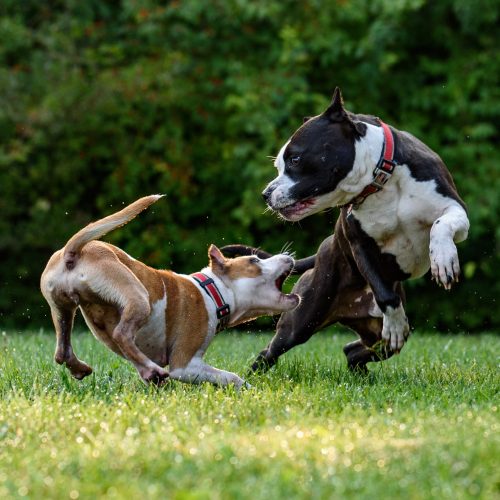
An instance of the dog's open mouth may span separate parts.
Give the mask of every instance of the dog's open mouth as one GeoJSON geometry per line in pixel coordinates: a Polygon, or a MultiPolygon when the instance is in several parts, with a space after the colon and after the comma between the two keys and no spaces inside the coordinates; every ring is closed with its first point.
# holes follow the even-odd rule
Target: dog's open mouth
{"type": "Polygon", "coordinates": [[[306,210],[316,203],[314,198],[306,198],[308,199],[298,201],[292,204],[285,207],[279,209],[278,211],[284,218],[288,218],[299,215],[302,212],[306,210]]]}
{"type": "Polygon", "coordinates": [[[277,288],[280,292],[282,292],[282,288],[284,283],[291,272],[291,268],[283,273],[275,280],[275,284],[277,288]]]}
{"type": "Polygon", "coordinates": [[[291,273],[294,266],[292,266],[281,274],[275,281],[275,285],[279,294],[279,302],[282,306],[286,304],[285,310],[289,310],[295,308],[300,302],[300,298],[297,294],[293,293],[286,294],[282,290],[283,286],[286,280],[291,273]]]}

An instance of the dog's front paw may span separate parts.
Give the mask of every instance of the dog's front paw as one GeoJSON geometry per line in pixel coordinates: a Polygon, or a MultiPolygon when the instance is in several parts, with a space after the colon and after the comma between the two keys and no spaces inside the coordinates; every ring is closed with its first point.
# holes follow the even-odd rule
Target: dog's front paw
{"type": "Polygon", "coordinates": [[[387,307],[383,317],[383,322],[382,337],[383,339],[393,352],[399,352],[402,348],[410,333],[409,324],[402,305],[401,305],[396,308],[387,307]]]}
{"type": "Polygon", "coordinates": [[[234,386],[237,392],[239,392],[244,389],[251,389],[252,385],[247,382],[243,379],[236,375],[234,375],[234,377],[231,381],[231,382],[234,386]]]}
{"type": "Polygon", "coordinates": [[[430,248],[430,257],[432,277],[438,284],[442,285],[445,289],[449,290],[454,282],[458,282],[460,271],[457,249],[453,241],[441,242],[439,240],[431,241],[430,248]]]}

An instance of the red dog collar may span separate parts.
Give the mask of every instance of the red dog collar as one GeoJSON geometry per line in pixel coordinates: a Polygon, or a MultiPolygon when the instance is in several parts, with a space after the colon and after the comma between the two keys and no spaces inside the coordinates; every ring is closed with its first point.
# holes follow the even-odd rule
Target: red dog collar
{"type": "Polygon", "coordinates": [[[224,300],[218,288],[213,279],[203,273],[199,272],[191,275],[214,302],[216,306],[216,312],[218,323],[217,332],[226,328],[229,322],[230,314],[230,306],[224,300]]]}
{"type": "Polygon", "coordinates": [[[388,125],[387,125],[379,119],[379,122],[382,128],[384,136],[384,142],[382,152],[379,160],[373,172],[374,177],[371,183],[365,187],[363,191],[350,202],[348,209],[349,215],[353,208],[356,209],[361,205],[368,196],[381,190],[390,178],[397,163],[393,160],[394,156],[394,140],[393,135],[388,125]]]}

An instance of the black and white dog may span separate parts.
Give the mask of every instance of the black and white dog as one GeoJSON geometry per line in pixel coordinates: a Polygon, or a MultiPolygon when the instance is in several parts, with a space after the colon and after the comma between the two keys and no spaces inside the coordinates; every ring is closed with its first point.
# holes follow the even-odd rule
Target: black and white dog
{"type": "MultiPolygon", "coordinates": [[[[411,134],[388,126],[373,116],[354,114],[344,109],[341,94],[337,87],[330,105],[324,113],[306,120],[281,149],[275,161],[278,175],[264,190],[263,195],[269,207],[286,220],[297,221],[330,207],[342,207],[334,234],[322,243],[315,257],[297,261],[298,271],[306,271],[292,290],[302,297],[301,306],[281,316],[275,336],[253,365],[253,369],[264,369],[273,365],[281,354],[309,339],[313,333],[334,322],[340,322],[354,329],[361,338],[344,347],[350,368],[365,369],[367,362],[385,359],[401,350],[410,332],[404,306],[403,280],[420,277],[431,268],[433,278],[447,290],[458,280],[460,269],[455,243],[466,239],[469,227],[465,205],[457,193],[452,177],[438,155],[411,134]]],[[[232,245],[223,249],[227,254],[248,253],[254,250],[240,245],[232,245]]],[[[267,253],[256,251],[257,255],[268,257],[267,253]]]]}

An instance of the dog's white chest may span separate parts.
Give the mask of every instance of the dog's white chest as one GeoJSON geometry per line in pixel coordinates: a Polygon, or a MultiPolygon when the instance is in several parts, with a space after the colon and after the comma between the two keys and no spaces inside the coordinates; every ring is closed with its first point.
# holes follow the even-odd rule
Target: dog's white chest
{"type": "Polygon", "coordinates": [[[148,357],[156,363],[163,367],[166,363],[167,344],[166,331],[166,315],[167,297],[165,293],[163,298],[157,301],[152,305],[150,317],[145,325],[141,329],[137,331],[135,338],[135,342],[138,348],[148,357]]]}
{"type": "Polygon", "coordinates": [[[435,220],[441,216],[446,208],[453,201],[439,194],[436,190],[436,186],[433,180],[421,182],[415,180],[410,174],[408,167],[401,164],[398,168],[398,178],[390,181],[381,192],[369,197],[358,210],[353,211],[354,216],[358,219],[364,232],[375,240],[382,252],[394,255],[401,270],[409,274],[413,278],[421,276],[427,272],[430,267],[429,248],[430,230],[435,220]]]}

